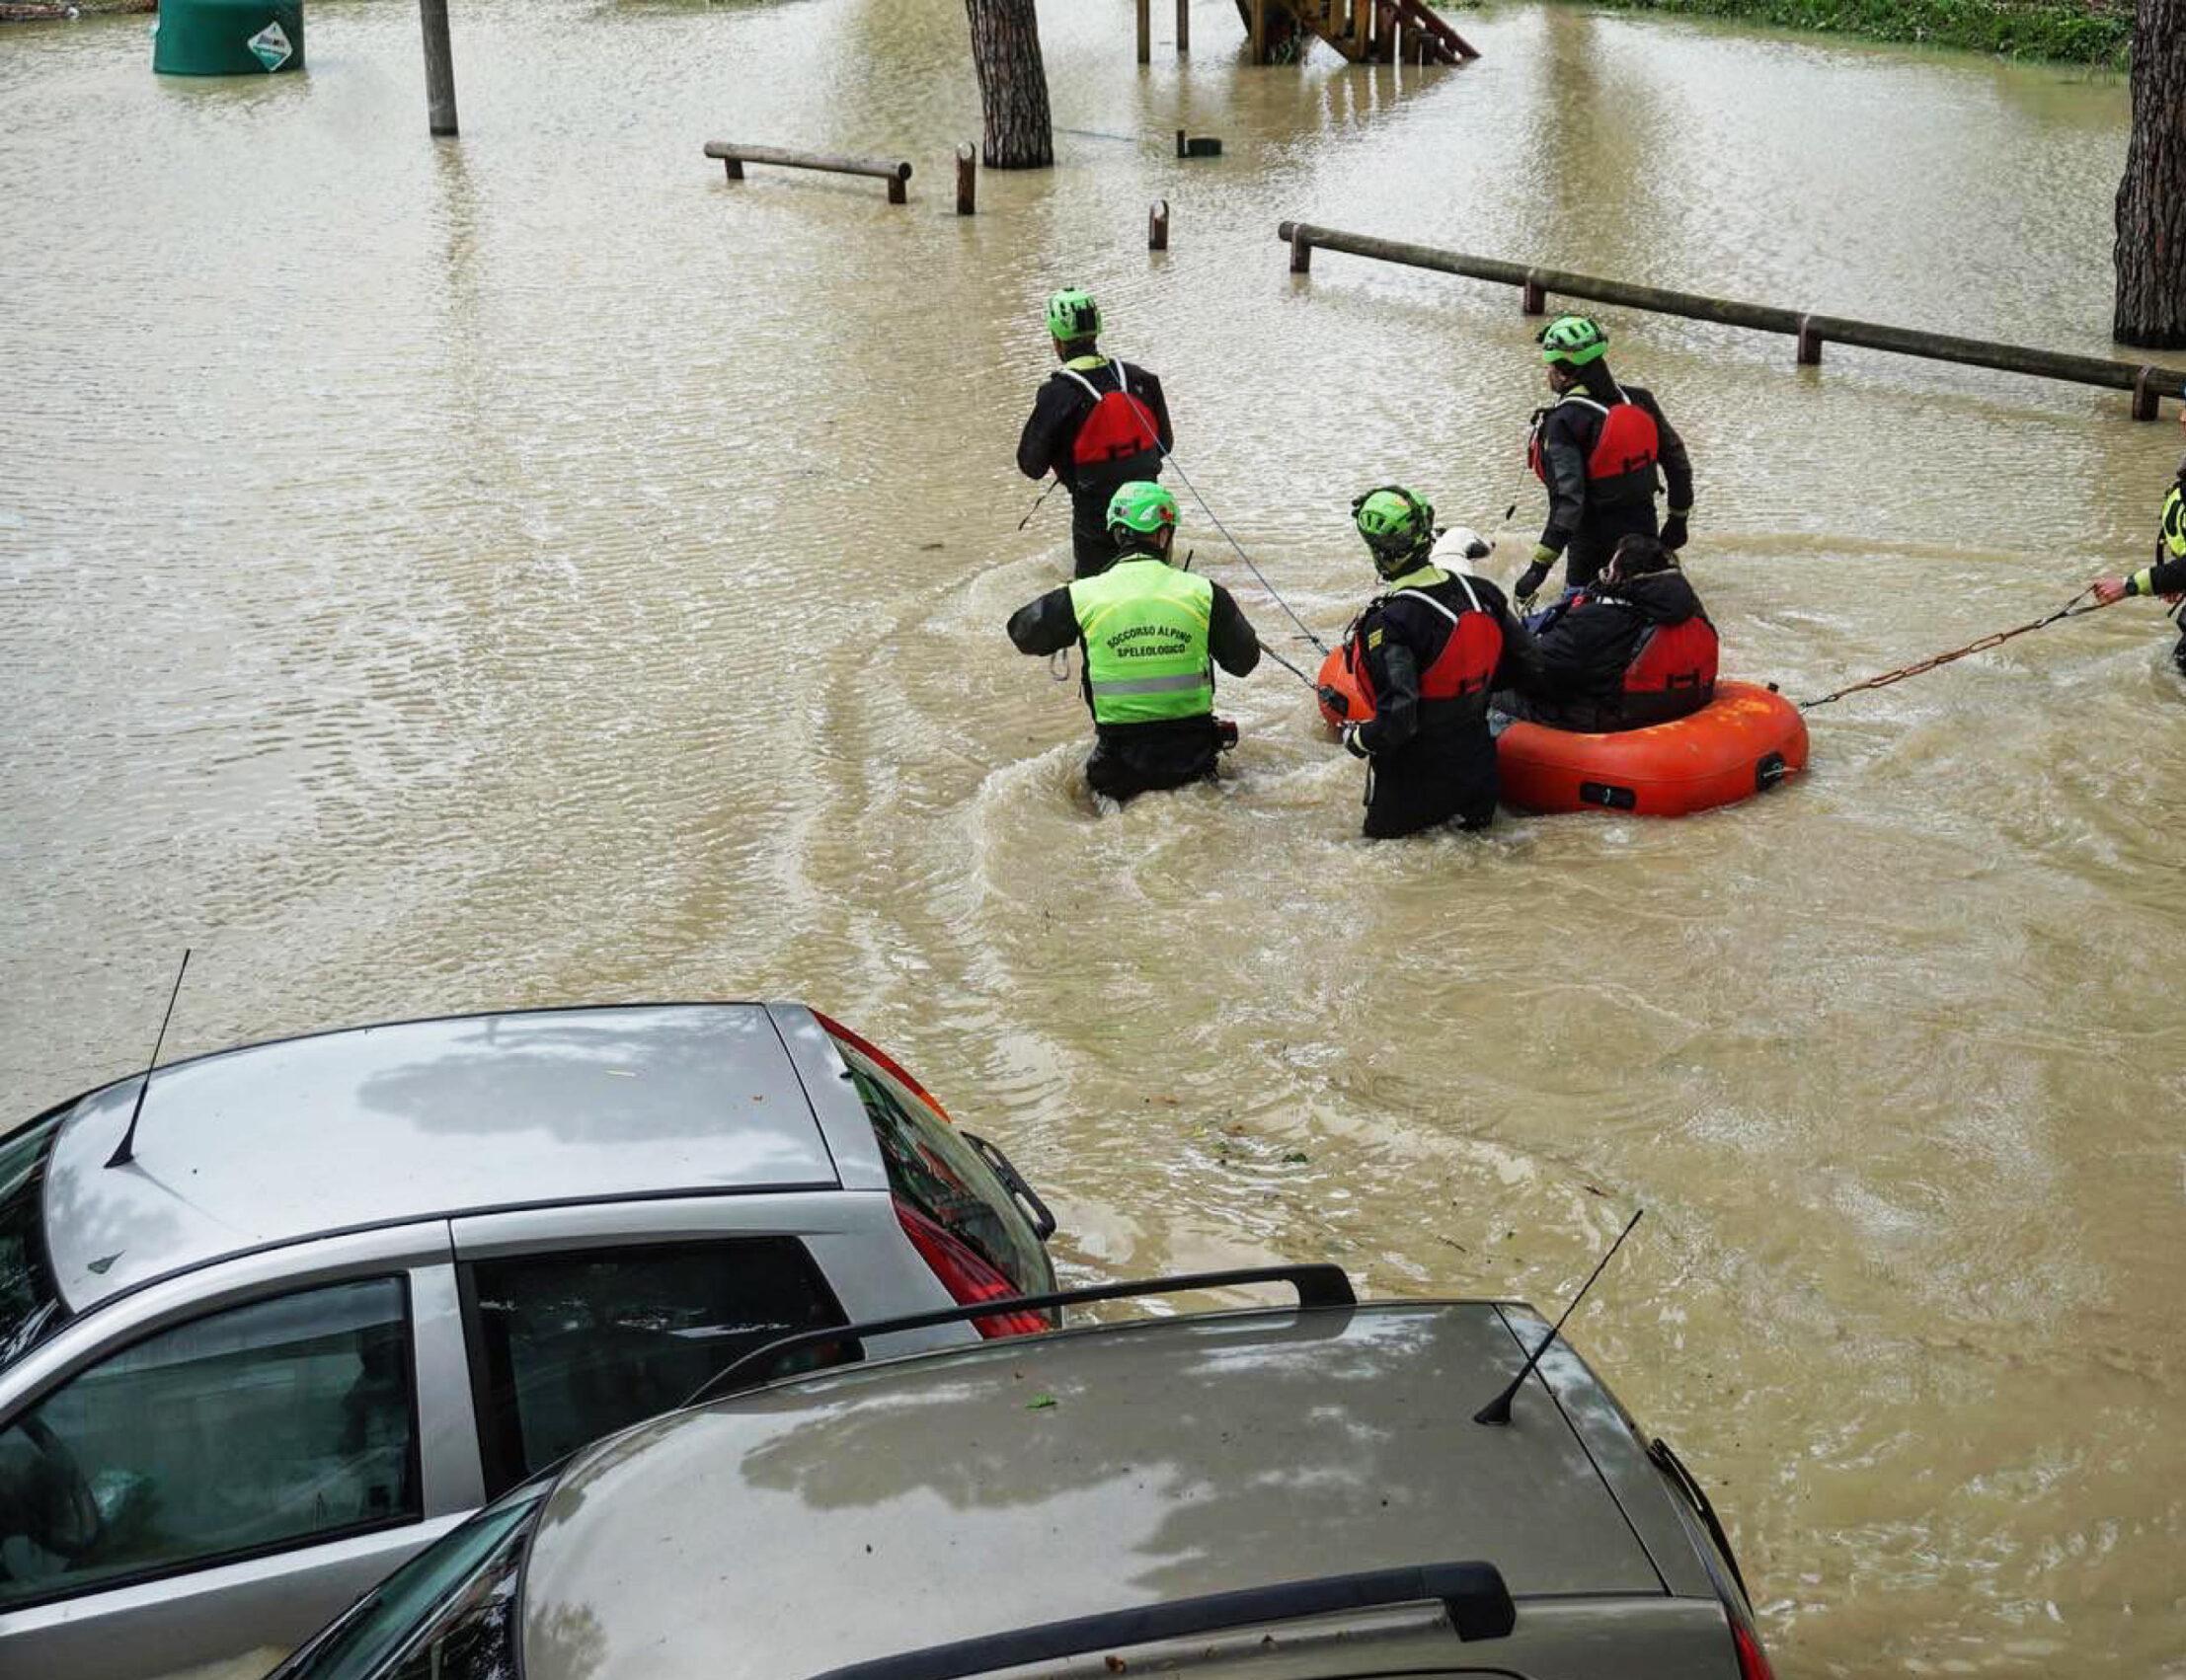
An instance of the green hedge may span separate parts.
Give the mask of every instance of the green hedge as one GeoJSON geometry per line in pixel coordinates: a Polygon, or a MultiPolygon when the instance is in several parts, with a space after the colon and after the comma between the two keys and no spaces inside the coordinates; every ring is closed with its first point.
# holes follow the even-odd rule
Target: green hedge
{"type": "Polygon", "coordinates": [[[2127,65],[2133,28],[2133,5],[2115,0],[1596,0],[1623,9],[1703,14],[1820,32],[1857,35],[1878,40],[1915,42],[1976,50],[2019,58],[2056,60],[2121,69],[2127,65]]]}

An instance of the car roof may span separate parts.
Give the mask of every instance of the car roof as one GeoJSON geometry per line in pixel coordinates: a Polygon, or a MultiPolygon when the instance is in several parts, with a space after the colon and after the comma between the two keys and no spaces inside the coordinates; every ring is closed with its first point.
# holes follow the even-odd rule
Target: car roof
{"type": "Polygon", "coordinates": [[[803,1086],[765,1006],[742,1003],[622,1006],[488,1014],[359,1028],[236,1048],[158,1068],[151,1081],[128,1165],[107,1167],[143,1080],[134,1076],[75,1101],[55,1139],[44,1176],[43,1226],[55,1279],[68,1309],[79,1314],[122,1289],[237,1254],[340,1231],[501,1208],[667,1194],[832,1187],[839,1180],[803,1086]]]}
{"type": "Polygon", "coordinates": [[[1510,1426],[1476,1425],[1469,1416],[1517,1370],[1525,1352],[1497,1304],[1384,1302],[1361,1307],[1208,1315],[1070,1331],[839,1370],[759,1390],[644,1423],[576,1461],[548,1499],[525,1566],[523,1666],[529,1680],[644,1674],[648,1680],[784,1680],[904,1650],[1139,1605],[1351,1571],[1464,1560],[1495,1564],[1513,1594],[1664,1594],[1664,1582],[1556,1402],[1536,1376],[1519,1397],[1510,1426]]]}

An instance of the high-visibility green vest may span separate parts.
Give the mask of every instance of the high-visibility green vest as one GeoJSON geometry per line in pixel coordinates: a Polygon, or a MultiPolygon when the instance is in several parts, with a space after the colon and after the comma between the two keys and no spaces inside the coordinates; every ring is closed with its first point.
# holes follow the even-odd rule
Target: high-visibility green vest
{"type": "Polygon", "coordinates": [[[2158,560],[2186,557],[2186,489],[2174,483],[2164,501],[2161,513],[2161,545],[2158,560]]]}
{"type": "Polygon", "coordinates": [[[1069,584],[1072,606],[1086,650],[1086,678],[1096,724],[1124,725],[1208,716],[1213,707],[1213,676],[1209,651],[1209,632],[1213,600],[1212,585],[1205,578],[1176,570],[1158,557],[1138,553],[1119,559],[1107,571],[1069,584]]]}

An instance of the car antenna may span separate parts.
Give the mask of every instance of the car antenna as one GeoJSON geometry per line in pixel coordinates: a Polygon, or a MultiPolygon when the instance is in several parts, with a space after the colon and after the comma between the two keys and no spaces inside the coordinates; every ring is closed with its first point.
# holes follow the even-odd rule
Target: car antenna
{"type": "Polygon", "coordinates": [[[1635,1211],[1630,1220],[1554,1325],[1528,1357],[1521,1369],[1499,1396],[1472,1416],[1475,1423],[1507,1425],[1511,1420],[1513,1403],[1517,1392],[1548,1348],[1556,1339],[1566,1322],[1645,1213],[1643,1208],[1635,1211]]]}
{"type": "Polygon", "coordinates": [[[128,1124],[121,1138],[105,1165],[109,1169],[132,1163],[133,1159],[133,1138],[164,1040],[192,951],[186,948],[148,1066],[134,1103],[128,1124]]]}

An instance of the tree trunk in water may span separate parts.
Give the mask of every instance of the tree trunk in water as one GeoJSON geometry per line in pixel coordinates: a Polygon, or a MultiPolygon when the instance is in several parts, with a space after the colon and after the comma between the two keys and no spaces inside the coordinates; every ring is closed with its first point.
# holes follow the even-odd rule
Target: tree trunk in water
{"type": "Polygon", "coordinates": [[[1053,164],[1052,120],[1034,0],[966,0],[984,115],[983,163],[991,169],[1045,168],[1053,164]]]}
{"type": "Polygon", "coordinates": [[[2186,345],[2186,0],[2137,0],[2132,55],[2132,134],[2116,208],[2114,336],[2125,344],[2148,346],[2186,345]]]}

